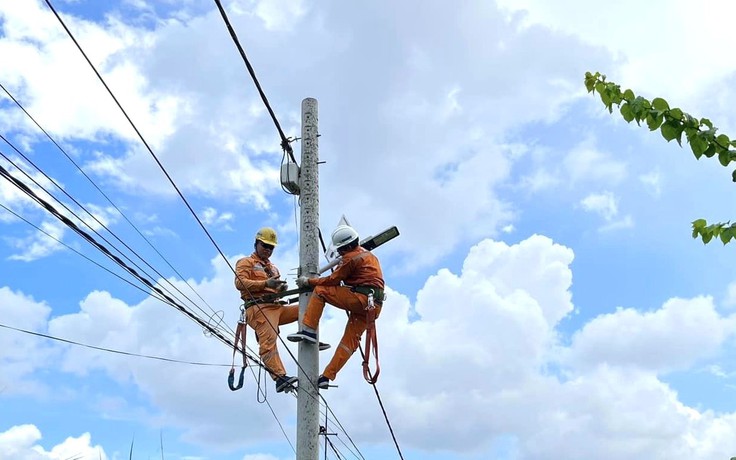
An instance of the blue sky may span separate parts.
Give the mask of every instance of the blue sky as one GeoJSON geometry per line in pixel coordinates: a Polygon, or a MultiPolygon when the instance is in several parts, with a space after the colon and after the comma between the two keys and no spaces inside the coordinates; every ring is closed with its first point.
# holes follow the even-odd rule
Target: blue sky
{"type": "MultiPolygon", "coordinates": [[[[596,71],[650,99],[658,95],[695,116],[706,116],[732,137],[735,63],[723,58],[736,46],[729,22],[735,8],[724,0],[696,10],[686,1],[619,2],[616,9],[593,8],[581,1],[508,0],[455,2],[381,1],[358,5],[338,1],[234,0],[223,3],[287,136],[300,135],[300,101],[309,96],[319,100],[321,230],[328,234],[344,213],[363,236],[397,224],[402,236],[378,249],[390,293],[378,325],[382,370],[378,386],[405,458],[422,459],[589,459],[709,459],[736,456],[736,368],[733,363],[736,284],[731,268],[734,246],[704,245],[690,237],[691,220],[727,221],[733,217],[731,171],[621,119],[584,91],[584,72],[596,71]]],[[[231,263],[250,252],[254,233],[264,224],[277,228],[281,242],[273,257],[293,287],[298,258],[296,203],[279,186],[280,140],[212,1],[58,0],[53,3],[231,263]]],[[[133,442],[133,458],[161,458],[180,459],[275,460],[294,458],[295,399],[269,391],[268,399],[287,437],[266,405],[256,401],[256,380],[249,375],[244,391],[228,391],[225,367],[170,363],[102,352],[0,328],[0,457],[28,460],[126,458],[133,442]]],[[[0,133],[154,268],[143,267],[160,286],[192,299],[200,317],[221,310],[227,329],[235,326],[239,302],[229,269],[42,0],[0,1],[0,80],[95,183],[91,184],[8,98],[0,92],[0,133]]],[[[104,348],[185,361],[219,364],[230,362],[230,351],[178,312],[110,274],[0,209],[0,324],[104,348]]],[[[374,395],[355,359],[342,372],[325,398],[365,458],[398,458],[374,395]]],[[[109,260],[3,180],[0,184],[0,203],[96,262],[125,277],[109,260]]],[[[80,209],[3,142],[0,150],[77,213],[80,209]]],[[[328,309],[321,326],[323,340],[338,342],[345,315],[328,309]]],[[[88,216],[84,219],[117,247],[124,247],[88,216]]],[[[346,436],[334,440],[344,457],[352,458],[346,436]]],[[[288,371],[297,369],[281,346],[288,371]]]]}

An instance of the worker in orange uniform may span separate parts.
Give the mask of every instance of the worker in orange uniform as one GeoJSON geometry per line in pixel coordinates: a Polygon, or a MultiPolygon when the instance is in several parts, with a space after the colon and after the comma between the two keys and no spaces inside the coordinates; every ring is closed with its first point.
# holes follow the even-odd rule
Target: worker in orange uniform
{"type": "Polygon", "coordinates": [[[275,381],[277,393],[292,389],[299,379],[287,375],[277,349],[278,326],[294,322],[298,320],[298,305],[283,305],[283,302],[259,303],[258,298],[264,295],[282,293],[287,287],[287,282],[280,279],[279,269],[269,261],[277,242],[277,234],[272,228],[264,227],[255,234],[254,253],[237,261],[236,268],[235,286],[240,292],[240,296],[245,302],[245,322],[254,329],[259,345],[259,356],[275,381]]]}
{"type": "Polygon", "coordinates": [[[376,319],[380,313],[384,297],[384,281],[379,261],[373,253],[359,246],[359,235],[351,226],[341,225],[332,234],[332,243],[342,258],[333,273],[326,277],[314,278],[299,277],[296,282],[299,287],[315,286],[303,318],[302,328],[299,332],[287,336],[288,340],[295,342],[306,340],[313,343],[318,343],[317,332],[318,324],[326,303],[350,312],[343,336],[331,360],[317,380],[319,388],[326,389],[359,346],[359,341],[367,326],[367,309],[371,297],[376,319]]]}

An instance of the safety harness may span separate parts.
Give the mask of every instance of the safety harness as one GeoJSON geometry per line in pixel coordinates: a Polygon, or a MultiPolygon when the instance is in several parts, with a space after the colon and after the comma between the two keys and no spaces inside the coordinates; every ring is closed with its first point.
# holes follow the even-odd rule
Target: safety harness
{"type": "Polygon", "coordinates": [[[246,353],[246,332],[245,309],[247,308],[243,305],[241,308],[241,314],[236,328],[234,341],[233,358],[232,366],[229,372],[228,383],[230,390],[235,391],[243,387],[244,379],[244,373],[247,366],[246,353]],[[239,377],[238,384],[234,386],[235,360],[235,355],[238,350],[238,344],[239,340],[242,345],[242,352],[243,362],[239,377]]]}
{"type": "Polygon", "coordinates": [[[376,312],[376,305],[381,305],[385,299],[384,290],[373,286],[352,286],[351,290],[367,296],[366,317],[366,330],[364,359],[362,363],[363,369],[363,375],[366,381],[370,384],[376,384],[380,373],[380,363],[379,358],[377,334],[375,326],[376,312]],[[371,374],[369,362],[372,349],[376,363],[376,369],[374,374],[371,374]]]}
{"type": "Polygon", "coordinates": [[[243,387],[244,380],[244,373],[247,366],[246,351],[246,338],[247,326],[245,317],[247,309],[258,304],[289,304],[291,301],[281,300],[277,300],[283,297],[308,291],[308,289],[294,289],[278,293],[268,294],[245,301],[240,307],[241,313],[236,329],[235,334],[232,366],[229,372],[228,379],[228,385],[231,390],[235,391],[243,387]],[[242,347],[241,351],[243,358],[243,363],[238,380],[238,384],[235,386],[235,355],[238,351],[238,345],[239,341],[242,347]]]}

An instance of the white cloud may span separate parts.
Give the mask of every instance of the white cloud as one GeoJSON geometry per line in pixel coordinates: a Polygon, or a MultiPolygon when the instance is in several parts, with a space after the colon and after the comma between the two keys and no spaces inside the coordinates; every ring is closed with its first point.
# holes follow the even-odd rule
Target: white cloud
{"type": "Polygon", "coordinates": [[[36,230],[30,230],[27,237],[21,238],[5,237],[9,244],[21,252],[9,256],[9,260],[17,260],[26,262],[30,262],[47,256],[65,248],[59,241],[63,241],[63,237],[65,233],[66,226],[60,223],[51,221],[41,222],[39,226],[46,234],[40,232],[36,230]]]}
{"type": "Polygon", "coordinates": [[[654,171],[650,172],[639,176],[639,180],[644,184],[653,196],[658,197],[661,195],[662,179],[661,175],[658,169],[654,171]]]}
{"type": "Polygon", "coordinates": [[[220,226],[226,229],[231,229],[229,223],[233,221],[234,215],[230,212],[224,212],[220,213],[215,208],[209,207],[200,213],[203,223],[209,225],[220,226]]]}
{"type": "MultiPolygon", "coordinates": [[[[687,407],[657,374],[675,369],[687,369],[718,351],[734,328],[733,319],[719,316],[710,298],[672,299],[651,314],[627,309],[594,318],[575,335],[569,348],[559,343],[557,327],[573,310],[571,298],[573,251],[537,235],[514,245],[484,240],[471,249],[458,275],[444,268],[428,279],[418,295],[414,309],[406,296],[389,288],[389,296],[377,324],[382,357],[381,390],[402,445],[427,451],[441,449],[457,453],[484,449],[496,436],[513,436],[520,459],[541,459],[553,451],[561,458],[577,459],[662,458],[685,460],[725,457],[736,445],[736,416],[687,407]],[[561,364],[563,379],[544,370],[561,364]],[[464,423],[445,423],[462,412],[464,423]],[[416,385],[430,378],[433,385],[416,385]],[[419,319],[409,320],[412,309],[419,319]]],[[[66,347],[60,366],[78,376],[98,368],[119,384],[134,385],[153,407],[132,407],[130,402],[98,398],[96,404],[110,416],[150,420],[158,426],[173,426],[183,430],[187,441],[226,448],[282,436],[270,414],[253,399],[223,391],[225,369],[170,365],[103,354],[99,351],[66,347]],[[251,414],[243,428],[242,411],[251,414]],[[176,366],[177,379],[171,379],[172,366],[176,366]]],[[[180,359],[215,362],[230,360],[229,351],[216,341],[202,336],[200,329],[169,308],[150,298],[132,307],[104,292],[93,292],[81,303],[79,312],[56,317],[49,322],[49,332],[96,345],[180,359]]],[[[374,398],[371,387],[362,380],[359,359],[353,358],[334,382],[340,386],[326,395],[332,407],[340,407],[341,419],[358,443],[385,442],[385,430],[379,411],[366,411],[366,403],[374,398]]],[[[238,303],[230,271],[217,261],[214,277],[193,284],[212,304],[224,307],[226,324],[233,325],[238,303]]],[[[346,321],[344,312],[328,307],[321,323],[321,338],[336,345],[346,321]]],[[[290,413],[294,405],[290,398],[269,397],[278,415],[290,413]]],[[[281,347],[287,370],[295,367],[281,347]]],[[[284,325],[283,334],[297,325],[284,325]]]]}
{"type": "Polygon", "coordinates": [[[726,295],[723,301],[723,306],[731,308],[736,306],[736,282],[733,282],[728,285],[726,295]]]}
{"type": "Polygon", "coordinates": [[[105,460],[109,458],[99,445],[93,446],[91,442],[91,437],[89,433],[85,433],[77,437],[69,437],[59,444],[52,447],[50,451],[46,451],[43,447],[37,444],[42,438],[40,430],[35,425],[20,425],[11,427],[6,432],[0,432],[0,458],[4,458],[16,460],[64,460],[72,458],[91,458],[105,460]]]}
{"type": "MultiPolygon", "coordinates": [[[[254,10],[256,15],[263,21],[266,29],[271,30],[286,31],[290,30],[292,25],[300,19],[306,12],[306,7],[303,0],[261,0],[257,2],[254,10]]],[[[238,12],[237,3],[234,2],[230,7],[235,7],[238,12]]]]}
{"type": "Polygon", "coordinates": [[[581,202],[581,204],[586,211],[590,211],[598,214],[607,221],[613,220],[618,214],[618,201],[612,192],[604,192],[603,193],[591,194],[584,198],[581,202]]]}
{"type": "Polygon", "coordinates": [[[614,66],[609,63],[607,69],[590,64],[587,70],[608,73],[612,80],[627,88],[650,93],[649,99],[657,95],[677,95],[682,104],[697,103],[698,92],[736,71],[736,63],[718,58],[722,50],[736,45],[736,39],[728,33],[728,19],[736,13],[734,4],[726,0],[719,0],[709,3],[708,8],[692,10],[684,0],[667,1],[659,0],[644,4],[635,0],[625,0],[618,3],[615,9],[608,11],[592,9],[582,0],[569,0],[564,3],[564,7],[541,0],[501,0],[496,3],[508,12],[522,15],[521,23],[527,26],[540,25],[560,34],[569,34],[586,43],[609,50],[617,58],[614,66]],[[698,40],[671,46],[664,40],[650,40],[646,46],[641,46],[641,37],[634,33],[622,33],[620,25],[626,22],[628,30],[648,30],[656,23],[656,32],[659,37],[676,36],[698,24],[704,25],[697,28],[698,40]],[[689,65],[677,66],[677,78],[661,78],[661,69],[670,67],[675,62],[687,62],[689,65]],[[704,49],[702,43],[719,44],[704,49]]]}
{"type": "Polygon", "coordinates": [[[661,372],[691,368],[699,359],[708,357],[715,353],[732,333],[736,319],[718,315],[711,297],[698,297],[693,299],[670,299],[658,310],[651,312],[640,312],[634,309],[619,309],[614,313],[599,316],[588,323],[573,337],[569,363],[576,369],[608,364],[619,367],[634,367],[661,372]]]}
{"type": "MultiPolygon", "coordinates": [[[[0,374],[0,388],[4,388],[3,395],[14,394],[43,394],[45,386],[33,380],[35,370],[53,363],[56,351],[38,338],[5,328],[0,328],[0,365],[4,371],[0,374]]],[[[44,332],[51,309],[46,303],[36,301],[32,298],[19,292],[15,292],[7,287],[1,287],[0,292],[0,317],[3,324],[10,327],[36,332],[44,332]]]]}
{"type": "Polygon", "coordinates": [[[582,142],[572,149],[565,157],[563,161],[563,165],[572,182],[591,182],[607,184],[616,184],[621,182],[627,177],[626,164],[622,162],[611,159],[609,155],[598,150],[592,147],[590,139],[582,142]]]}
{"type": "Polygon", "coordinates": [[[606,191],[601,193],[594,193],[587,196],[580,202],[584,210],[598,214],[604,219],[605,224],[599,227],[599,231],[611,231],[624,228],[631,228],[634,224],[631,216],[627,215],[620,219],[617,219],[619,213],[617,197],[611,192],[606,191]]]}
{"type": "Polygon", "coordinates": [[[278,457],[273,456],[268,454],[250,454],[244,456],[243,460],[279,460],[278,457]]]}

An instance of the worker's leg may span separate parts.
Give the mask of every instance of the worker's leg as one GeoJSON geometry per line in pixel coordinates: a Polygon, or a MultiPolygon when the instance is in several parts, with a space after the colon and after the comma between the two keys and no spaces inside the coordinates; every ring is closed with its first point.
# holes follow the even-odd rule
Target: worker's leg
{"type": "Polygon", "coordinates": [[[299,305],[288,305],[280,308],[279,325],[289,324],[297,321],[299,312],[299,305]]]}
{"type": "Polygon", "coordinates": [[[340,286],[316,286],[313,292],[306,310],[303,321],[303,325],[316,331],[326,303],[328,303],[339,308],[350,311],[363,311],[367,302],[367,297],[352,291],[348,287],[340,286]]]}
{"type": "Polygon", "coordinates": [[[267,368],[271,372],[271,376],[274,380],[278,377],[286,374],[284,367],[279,355],[277,347],[277,341],[278,335],[277,330],[279,322],[281,305],[254,305],[246,310],[246,316],[247,324],[255,330],[259,345],[259,354],[261,359],[267,368]]]}

